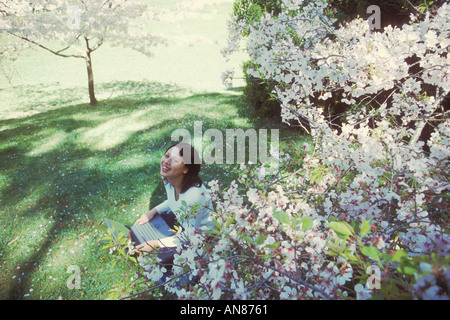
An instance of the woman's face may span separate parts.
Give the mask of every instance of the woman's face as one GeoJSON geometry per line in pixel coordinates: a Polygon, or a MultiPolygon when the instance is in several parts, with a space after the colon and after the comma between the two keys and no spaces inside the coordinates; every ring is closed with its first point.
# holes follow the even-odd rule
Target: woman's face
{"type": "Polygon", "coordinates": [[[180,149],[176,146],[169,149],[163,156],[161,160],[161,164],[160,171],[161,176],[165,178],[173,178],[187,173],[188,169],[185,165],[183,158],[180,154],[180,149]]]}

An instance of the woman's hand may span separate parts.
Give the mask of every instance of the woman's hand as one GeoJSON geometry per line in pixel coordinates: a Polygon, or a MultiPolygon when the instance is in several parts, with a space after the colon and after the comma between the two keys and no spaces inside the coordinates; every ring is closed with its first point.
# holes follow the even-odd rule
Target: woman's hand
{"type": "Polygon", "coordinates": [[[136,219],[135,225],[138,224],[144,224],[150,221],[150,220],[147,214],[148,214],[148,212],[143,214],[142,214],[140,218],[137,221],[136,219]]]}
{"type": "Polygon", "coordinates": [[[155,209],[153,209],[141,215],[141,217],[137,220],[136,220],[135,224],[144,224],[148,222],[153,219],[153,218],[157,212],[155,209]]]}
{"type": "Polygon", "coordinates": [[[134,248],[137,253],[141,253],[145,251],[147,252],[151,252],[157,248],[159,248],[159,241],[157,240],[152,240],[140,244],[134,248]]]}

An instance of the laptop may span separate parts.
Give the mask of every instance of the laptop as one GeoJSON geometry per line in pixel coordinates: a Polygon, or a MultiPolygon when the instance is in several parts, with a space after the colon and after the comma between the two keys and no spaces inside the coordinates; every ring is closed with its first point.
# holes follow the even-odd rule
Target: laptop
{"type": "Polygon", "coordinates": [[[122,232],[124,236],[128,236],[130,234],[132,240],[136,246],[147,241],[160,239],[174,235],[174,233],[166,222],[161,216],[162,215],[157,214],[150,222],[143,224],[137,224],[130,227],[122,223],[106,218],[105,221],[106,224],[109,229],[113,229],[112,235],[118,242],[118,234],[122,232]]]}

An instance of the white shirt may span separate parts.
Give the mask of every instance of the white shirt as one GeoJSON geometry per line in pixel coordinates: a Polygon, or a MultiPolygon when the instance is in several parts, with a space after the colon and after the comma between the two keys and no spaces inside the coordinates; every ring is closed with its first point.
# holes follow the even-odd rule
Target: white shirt
{"type": "MultiPolygon", "coordinates": [[[[212,225],[212,222],[208,220],[209,215],[213,208],[209,192],[203,184],[201,187],[192,187],[185,192],[180,194],[177,201],[175,198],[175,191],[172,185],[168,182],[165,182],[165,188],[168,199],[155,207],[156,211],[160,213],[171,210],[175,215],[178,218],[182,212],[179,211],[183,209],[183,202],[186,202],[187,208],[186,212],[189,212],[193,206],[197,204],[201,205],[196,211],[195,218],[188,222],[189,224],[197,229],[203,230],[212,225]]],[[[177,247],[181,245],[182,239],[176,235],[160,239],[163,246],[170,247],[177,247]]],[[[185,230],[188,226],[182,222],[181,225],[185,230]]]]}

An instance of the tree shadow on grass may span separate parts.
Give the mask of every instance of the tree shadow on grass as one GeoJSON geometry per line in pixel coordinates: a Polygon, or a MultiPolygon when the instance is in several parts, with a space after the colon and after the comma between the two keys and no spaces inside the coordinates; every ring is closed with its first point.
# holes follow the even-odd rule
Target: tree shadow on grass
{"type": "MultiPolygon", "coordinates": [[[[1,277],[0,297],[8,299],[20,299],[28,292],[34,277],[48,257],[50,249],[62,243],[65,238],[77,237],[79,233],[88,232],[93,225],[100,227],[105,217],[131,223],[146,210],[164,200],[165,196],[159,175],[159,161],[166,148],[173,143],[171,136],[176,129],[184,128],[192,132],[195,121],[201,121],[204,130],[211,128],[222,130],[229,128],[258,128],[261,124],[258,119],[251,117],[251,111],[240,95],[221,93],[192,93],[178,87],[164,84],[135,82],[115,82],[103,85],[100,89],[118,93],[115,97],[101,101],[97,106],[93,107],[88,104],[69,104],[53,109],[59,98],[59,93],[54,100],[46,94],[49,107],[39,107],[39,112],[25,116],[0,121],[0,183],[3,229],[0,245],[5,271],[1,277]],[[32,234],[41,222],[45,222],[46,234],[38,239],[32,234]],[[28,251],[23,249],[33,247],[28,251]]],[[[233,179],[229,171],[216,166],[207,166],[203,171],[205,181],[217,179],[226,183],[233,179]]],[[[59,283],[59,290],[67,290],[65,279],[59,283]]],[[[66,261],[65,267],[74,262],[66,261]]],[[[32,106],[39,104],[34,100],[32,106]]]]}

